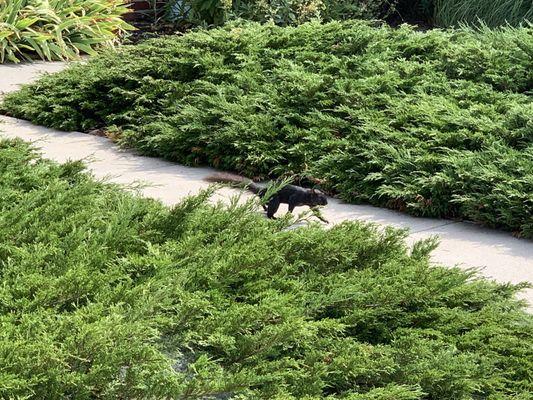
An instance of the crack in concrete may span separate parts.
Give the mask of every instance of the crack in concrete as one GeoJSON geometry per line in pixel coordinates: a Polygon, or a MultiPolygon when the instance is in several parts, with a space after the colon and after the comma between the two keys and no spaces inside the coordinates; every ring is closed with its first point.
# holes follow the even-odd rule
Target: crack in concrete
{"type": "Polygon", "coordinates": [[[443,227],[455,224],[457,224],[461,221],[450,221],[445,223],[431,227],[423,229],[416,231],[410,232],[411,235],[423,232],[429,231],[443,227]]]}

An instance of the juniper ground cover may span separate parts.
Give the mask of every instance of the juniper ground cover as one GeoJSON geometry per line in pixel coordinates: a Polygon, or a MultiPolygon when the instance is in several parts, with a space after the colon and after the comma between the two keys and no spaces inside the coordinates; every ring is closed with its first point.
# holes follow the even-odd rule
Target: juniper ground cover
{"type": "Polygon", "coordinates": [[[206,164],[255,176],[294,176],[304,184],[317,184],[350,202],[364,202],[396,209],[421,216],[465,219],[508,230],[533,238],[533,103],[530,96],[533,85],[533,28],[417,32],[407,26],[396,29],[374,26],[365,22],[308,23],[292,29],[254,24],[231,24],[221,28],[148,41],[136,46],[127,46],[43,79],[6,98],[4,107],[9,114],[63,130],[104,128],[122,143],[146,153],[193,165],[206,164]]]}
{"type": "Polygon", "coordinates": [[[409,251],[404,243],[405,232],[390,230],[382,232],[361,223],[346,223],[327,230],[318,225],[286,231],[289,219],[270,221],[253,211],[254,204],[208,205],[209,191],[193,197],[170,209],[153,200],[138,198],[115,187],[91,180],[78,161],[59,165],[41,159],[21,141],[0,141],[0,398],[110,398],[361,399],[528,399],[533,389],[533,320],[512,297],[519,287],[497,284],[477,277],[471,272],[432,266],[427,259],[434,243],[422,241],[409,251]]]}

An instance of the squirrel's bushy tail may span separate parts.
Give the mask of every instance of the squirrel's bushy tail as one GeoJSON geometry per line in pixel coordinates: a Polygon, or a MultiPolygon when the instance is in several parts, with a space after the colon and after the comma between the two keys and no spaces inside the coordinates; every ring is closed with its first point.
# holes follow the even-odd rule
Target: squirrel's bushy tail
{"type": "Polygon", "coordinates": [[[256,194],[260,192],[262,188],[249,179],[236,174],[226,173],[216,173],[206,177],[203,179],[208,182],[229,184],[232,186],[246,189],[256,194]]]}

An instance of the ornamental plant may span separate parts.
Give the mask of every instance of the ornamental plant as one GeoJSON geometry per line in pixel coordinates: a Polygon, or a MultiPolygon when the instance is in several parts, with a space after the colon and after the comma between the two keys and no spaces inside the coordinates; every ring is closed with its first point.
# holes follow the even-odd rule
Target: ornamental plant
{"type": "Polygon", "coordinates": [[[112,47],[117,43],[118,37],[134,28],[121,19],[122,15],[128,11],[121,0],[0,0],[0,63],[8,61],[15,62],[32,59],[38,57],[44,60],[61,60],[78,58],[82,54],[96,54],[96,47],[112,47]]]}
{"type": "Polygon", "coordinates": [[[317,185],[347,201],[375,204],[420,216],[468,220],[533,238],[533,116],[531,55],[533,51],[533,28],[517,28],[418,32],[407,26],[398,28],[376,27],[370,23],[353,21],[322,24],[315,22],[287,28],[255,24],[229,24],[222,28],[196,31],[182,36],[157,39],[111,52],[55,75],[48,76],[5,98],[4,112],[44,125],[66,130],[105,129],[122,144],[146,153],[191,165],[208,165],[260,178],[292,177],[304,185],[317,185]]]}
{"type": "Polygon", "coordinates": [[[352,222],[325,229],[317,224],[288,230],[292,219],[268,220],[257,212],[255,203],[209,204],[210,190],[186,199],[172,208],[94,180],[84,172],[82,163],[74,161],[60,165],[41,159],[26,143],[0,140],[0,398],[249,399],[377,399],[381,400],[528,399],[533,391],[533,318],[513,296],[522,287],[496,283],[479,277],[475,272],[432,265],[428,256],[436,244],[427,240],[408,248],[404,241],[407,232],[352,222]]]}

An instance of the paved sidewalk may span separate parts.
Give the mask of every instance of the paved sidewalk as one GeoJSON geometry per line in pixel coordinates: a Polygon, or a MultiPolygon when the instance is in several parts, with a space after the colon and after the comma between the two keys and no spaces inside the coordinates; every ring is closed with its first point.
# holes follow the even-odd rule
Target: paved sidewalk
{"type": "Polygon", "coordinates": [[[42,73],[50,73],[57,72],[65,68],[66,63],[56,62],[49,62],[37,61],[32,63],[16,64],[0,64],[0,94],[17,90],[20,84],[28,83],[32,81],[42,73]]]}
{"type": "MultiPolygon", "coordinates": [[[[482,268],[482,274],[498,281],[516,283],[526,281],[533,282],[533,241],[514,238],[509,233],[483,228],[473,224],[434,219],[418,218],[373,206],[346,204],[332,198],[323,213],[332,224],[348,220],[361,220],[410,229],[409,243],[436,235],[440,237],[440,246],[432,255],[435,262],[449,266],[457,265],[467,268],[482,268]]],[[[188,194],[194,193],[209,185],[203,179],[214,171],[209,168],[191,168],[154,158],[142,157],[118,148],[105,138],[74,132],[60,132],[33,125],[28,122],[1,116],[0,134],[9,137],[16,137],[35,142],[45,157],[59,161],[70,159],[87,159],[90,170],[99,178],[105,177],[114,182],[124,184],[143,182],[151,185],[142,189],[144,195],[157,198],[170,205],[188,194]]],[[[29,82],[41,72],[55,72],[64,66],[60,63],[37,63],[17,66],[0,66],[0,92],[15,90],[18,84],[29,82]]],[[[520,297],[528,300],[533,312],[533,288],[522,292],[520,297]]],[[[218,198],[226,198],[236,192],[228,189],[222,189],[218,198]]]]}

